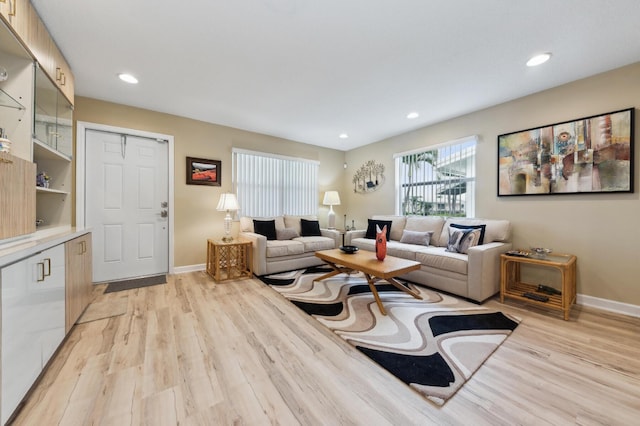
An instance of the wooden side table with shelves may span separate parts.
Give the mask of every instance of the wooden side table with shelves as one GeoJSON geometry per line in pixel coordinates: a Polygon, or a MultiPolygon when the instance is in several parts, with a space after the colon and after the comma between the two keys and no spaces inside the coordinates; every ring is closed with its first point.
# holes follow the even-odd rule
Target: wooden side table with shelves
{"type": "Polygon", "coordinates": [[[539,257],[532,253],[528,256],[515,256],[507,254],[501,254],[501,280],[500,299],[503,304],[505,297],[511,298],[562,311],[565,320],[569,319],[570,310],[576,299],[576,256],[570,254],[550,253],[543,257],[539,257]],[[528,265],[533,267],[552,268],[560,272],[560,294],[549,294],[538,291],[538,285],[527,283],[521,281],[521,265],[528,265]],[[523,293],[532,293],[548,297],[548,301],[539,301],[525,297],[523,293]]]}
{"type": "Polygon", "coordinates": [[[250,278],[253,276],[252,269],[252,243],[249,241],[238,241],[226,242],[209,239],[207,241],[207,257],[206,272],[217,282],[234,279],[245,278],[250,278]]]}

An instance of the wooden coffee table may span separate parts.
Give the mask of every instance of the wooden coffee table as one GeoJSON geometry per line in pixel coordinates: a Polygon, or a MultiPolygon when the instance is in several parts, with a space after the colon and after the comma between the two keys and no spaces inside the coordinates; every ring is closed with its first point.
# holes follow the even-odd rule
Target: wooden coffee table
{"type": "Polygon", "coordinates": [[[342,273],[350,273],[354,271],[359,271],[363,273],[374,296],[376,302],[382,314],[386,316],[386,312],[383,306],[375,286],[375,283],[381,280],[385,280],[397,288],[411,295],[417,299],[422,299],[419,293],[399,283],[394,277],[416,270],[420,268],[419,262],[394,257],[387,255],[383,261],[379,261],[374,252],[362,250],[352,254],[347,254],[338,249],[329,250],[318,251],[314,254],[327,263],[334,270],[316,279],[317,281],[326,279],[342,273]]]}

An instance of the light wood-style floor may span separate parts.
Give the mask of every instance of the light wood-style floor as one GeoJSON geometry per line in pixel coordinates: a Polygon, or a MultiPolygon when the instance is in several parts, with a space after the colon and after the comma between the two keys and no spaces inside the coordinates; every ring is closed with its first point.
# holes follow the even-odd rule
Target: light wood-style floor
{"type": "MultiPolygon", "coordinates": [[[[430,425],[540,425],[627,425],[640,424],[640,320],[579,307],[573,310],[569,323],[562,320],[559,313],[546,313],[525,305],[490,301],[485,304],[519,316],[524,321],[457,394],[441,408],[429,402],[257,280],[251,279],[217,284],[203,272],[170,276],[168,284],[97,296],[96,302],[128,296],[127,314],[75,326],[15,421],[23,425],[268,425],[430,425]]],[[[97,286],[96,295],[104,289],[97,286]]]]}

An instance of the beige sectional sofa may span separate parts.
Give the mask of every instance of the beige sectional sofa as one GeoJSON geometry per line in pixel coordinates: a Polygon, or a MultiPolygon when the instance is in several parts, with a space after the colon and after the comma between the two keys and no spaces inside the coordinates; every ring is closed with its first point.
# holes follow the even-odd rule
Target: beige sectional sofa
{"type": "Polygon", "coordinates": [[[315,256],[315,251],[337,248],[341,243],[341,233],[335,230],[321,229],[316,225],[320,235],[303,236],[301,221],[317,222],[317,216],[293,216],[285,215],[275,217],[265,218],[241,217],[239,238],[253,242],[252,251],[253,273],[257,275],[263,275],[309,267],[323,264],[323,261],[315,256]],[[254,220],[262,222],[274,221],[276,233],[275,238],[269,239],[264,235],[255,232],[254,225],[254,220]]]}
{"type": "MultiPolygon", "coordinates": [[[[391,221],[390,237],[387,246],[387,255],[414,260],[421,263],[421,268],[401,277],[413,282],[461,296],[480,303],[500,291],[500,254],[512,249],[510,221],[504,220],[476,219],[464,218],[445,218],[437,216],[380,216],[372,216],[372,220],[391,221]],[[485,225],[483,243],[468,248],[467,254],[447,251],[451,224],[464,225],[485,225]],[[401,243],[404,230],[411,231],[406,233],[405,240],[411,239],[407,237],[432,232],[429,245],[401,243]]],[[[347,245],[354,245],[364,250],[375,251],[375,240],[365,238],[366,230],[348,231],[344,238],[347,245]]]]}

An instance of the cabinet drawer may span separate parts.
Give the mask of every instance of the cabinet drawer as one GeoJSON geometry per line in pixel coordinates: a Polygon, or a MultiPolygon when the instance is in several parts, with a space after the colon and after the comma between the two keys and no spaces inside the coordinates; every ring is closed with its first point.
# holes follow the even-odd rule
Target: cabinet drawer
{"type": "Polygon", "coordinates": [[[64,245],[59,245],[4,268],[0,271],[0,279],[2,303],[2,394],[1,412],[3,425],[13,412],[64,338],[65,332],[65,256],[64,245]]]}

